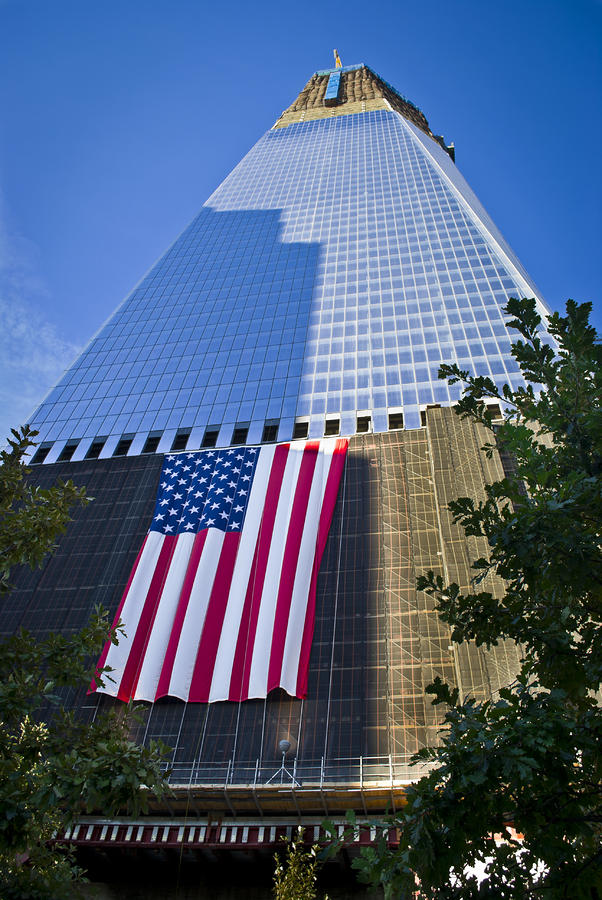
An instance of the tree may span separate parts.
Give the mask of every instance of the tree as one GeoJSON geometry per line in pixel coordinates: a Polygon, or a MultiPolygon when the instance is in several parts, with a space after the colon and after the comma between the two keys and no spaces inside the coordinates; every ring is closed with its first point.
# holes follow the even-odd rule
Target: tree
{"type": "Polygon", "coordinates": [[[285,853],[276,853],[273,886],[273,892],[274,900],[317,900],[317,891],[316,886],[319,863],[318,858],[318,845],[314,844],[308,849],[304,846],[303,837],[303,826],[298,827],[296,837],[291,840],[286,840],[285,853]]]}
{"type": "MultiPolygon", "coordinates": [[[[52,844],[53,834],[68,827],[82,812],[99,810],[108,815],[123,809],[134,813],[145,807],[148,790],[160,796],[167,790],[166,776],[162,770],[162,746],[155,742],[143,749],[128,738],[136,711],[127,708],[98,715],[92,723],[80,721],[75,711],[64,709],[64,692],[90,684],[94,674],[95,662],[108,636],[116,643],[121,629],[109,627],[106,611],[98,608],[85,628],[71,635],[51,634],[38,641],[24,630],[0,643],[0,897],[5,898],[73,898],[83,874],[69,849],[52,844]]],[[[58,534],[65,530],[73,503],[88,503],[84,490],[69,481],[44,490],[29,483],[24,458],[37,435],[26,427],[9,439],[9,448],[0,452],[0,550],[2,554],[0,592],[5,595],[10,591],[10,570],[17,564],[39,565],[53,548],[58,534]]]]}
{"type": "Polygon", "coordinates": [[[25,456],[35,444],[36,432],[26,426],[19,431],[12,430],[13,439],[8,438],[8,449],[0,450],[0,593],[6,593],[10,588],[9,579],[11,569],[18,564],[25,564],[31,567],[39,566],[47,554],[53,550],[57,537],[64,532],[70,518],[70,509],[77,503],[85,504],[89,501],[84,488],[77,488],[72,481],[61,482],[49,489],[42,489],[30,483],[27,479],[30,470],[24,463],[25,456]]]}
{"type": "Polygon", "coordinates": [[[384,840],[355,863],[363,879],[383,884],[386,897],[410,898],[418,888],[424,898],[537,898],[591,900],[602,896],[602,822],[601,777],[602,715],[599,700],[602,666],[602,407],[602,348],[589,321],[590,305],[567,301],[566,315],[552,314],[547,323],[556,348],[542,340],[541,322],[533,299],[510,299],[504,311],[513,318],[507,325],[521,334],[512,350],[527,386],[500,391],[488,377],[474,377],[455,366],[441,366],[440,376],[465,385],[457,413],[485,424],[493,437],[485,449],[490,455],[500,445],[514,459],[514,473],[488,486],[484,503],[461,497],[449,507],[467,534],[486,537],[490,555],[474,561],[472,591],[466,594],[431,572],[418,580],[418,588],[434,595],[440,617],[451,626],[454,642],[473,641],[488,648],[509,637],[523,648],[518,678],[488,702],[479,703],[438,680],[428,688],[436,703],[448,706],[440,746],[420,752],[416,759],[432,763],[432,771],[408,789],[405,809],[385,824],[400,829],[399,850],[389,851],[384,840]],[[505,593],[500,599],[478,589],[484,576],[493,570],[505,580],[505,593]],[[505,408],[504,423],[497,430],[484,401],[496,397],[505,408]]]}

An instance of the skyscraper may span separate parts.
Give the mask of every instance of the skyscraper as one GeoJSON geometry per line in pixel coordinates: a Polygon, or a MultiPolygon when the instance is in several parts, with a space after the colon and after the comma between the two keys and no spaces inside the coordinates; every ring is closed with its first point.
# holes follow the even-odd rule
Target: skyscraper
{"type": "MultiPolygon", "coordinates": [[[[271,845],[298,816],[317,828],[321,815],[354,807],[366,817],[398,803],[409,778],[408,756],[436,738],[437,720],[423,689],[437,674],[482,698],[509,681],[517,661],[515,648],[504,645],[491,654],[469,647],[454,648],[428,597],[416,593],[415,576],[434,568],[464,586],[470,579],[470,560],[480,555],[477,540],[467,541],[450,520],[445,504],[457,495],[483,496],[483,485],[503,473],[502,459],[484,457],[480,429],[457,419],[450,407],[458,395],[436,377],[442,361],[515,385],[519,377],[501,310],[509,295],[538,296],[528,276],[456,168],[453,148],[432,133],[424,114],[364,64],[316,72],[297,98],[215,191],[192,222],[110,318],[34,414],[32,424],[40,433],[34,477],[42,484],[66,474],[87,487],[95,502],[79,513],[57,553],[40,572],[22,573],[3,627],[78,628],[98,601],[115,610],[151,517],[164,453],[340,436],[349,437],[349,451],[317,586],[316,625],[304,700],[275,690],[264,700],[189,704],[170,697],[148,705],[140,740],[158,736],[171,746],[176,799],[169,809],[144,822],[85,823],[73,839],[90,843],[248,847],[271,845]]],[[[82,697],[77,701],[90,716],[108,697],[82,697]]]]}

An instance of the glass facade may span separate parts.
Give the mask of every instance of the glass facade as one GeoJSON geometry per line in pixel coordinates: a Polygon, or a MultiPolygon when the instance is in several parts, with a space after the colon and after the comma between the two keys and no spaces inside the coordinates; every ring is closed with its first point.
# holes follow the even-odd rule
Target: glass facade
{"type": "MultiPolygon", "coordinates": [[[[344,69],[333,108],[322,105],[330,73],[317,73],[295,103],[235,168],[188,227],[107,322],[33,416],[42,443],[30,478],[44,488],[61,476],[85,485],[95,502],[77,511],[57,551],[39,569],[19,571],[1,612],[0,631],[76,632],[99,602],[114,613],[152,516],[163,452],[340,433],[351,436],[345,469],[317,583],[316,619],[307,697],[299,700],[275,689],[265,700],[203,704],[164,698],[145,707],[137,739],[162,738],[171,748],[172,781],[181,785],[240,785],[240,809],[256,816],[248,785],[272,785],[282,760],[280,741],[288,741],[298,784],[319,783],[318,803],[329,778],[341,803],[340,783],[400,782],[416,776],[407,766],[412,753],[435,742],[441,719],[424,694],[426,685],[438,676],[483,700],[512,680],[518,659],[516,648],[502,644],[491,652],[467,645],[452,646],[449,629],[438,617],[432,598],[416,590],[416,577],[431,569],[468,589],[473,575],[471,560],[488,552],[475,538],[469,543],[448,512],[448,501],[461,495],[484,501],[485,485],[504,476],[502,461],[480,451],[487,438],[480,426],[459,419],[448,407],[455,397],[436,376],[440,362],[451,362],[514,385],[518,377],[501,311],[509,294],[537,295],[536,290],[420,113],[386,86],[378,97],[371,88],[385,84],[368,69],[344,69]]],[[[88,718],[118,701],[82,690],[68,702],[88,718]]],[[[484,590],[503,590],[500,581],[489,575],[484,590]]],[[[209,791],[202,810],[221,809],[209,791]]],[[[289,794],[271,809],[292,808],[289,794]]]]}
{"type": "Polygon", "coordinates": [[[101,442],[100,456],[142,453],[151,436],[159,450],[171,449],[174,439],[198,449],[208,431],[221,446],[244,434],[247,443],[261,442],[267,425],[282,440],[290,439],[297,424],[306,424],[310,437],[331,433],[353,434],[368,416],[373,431],[386,431],[392,421],[411,429],[420,425],[420,412],[427,404],[452,402],[456,395],[436,377],[440,362],[458,362],[462,367],[515,385],[518,376],[501,310],[510,294],[537,296],[537,291],[439,143],[391,107],[344,113],[272,127],[216,190],[193,221],[120,306],[33,415],[31,424],[39,430],[48,463],[57,460],[68,444],[76,462],[101,442]]]}

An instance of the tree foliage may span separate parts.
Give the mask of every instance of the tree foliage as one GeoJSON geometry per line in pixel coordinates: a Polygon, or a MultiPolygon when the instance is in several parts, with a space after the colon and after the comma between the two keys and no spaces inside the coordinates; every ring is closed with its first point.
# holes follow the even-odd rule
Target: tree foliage
{"type": "Polygon", "coordinates": [[[275,867],[273,883],[273,894],[274,900],[317,900],[317,876],[319,864],[318,857],[318,845],[312,845],[308,850],[303,841],[303,829],[300,825],[294,838],[286,841],[285,851],[275,855],[275,867]]]}
{"type": "Polygon", "coordinates": [[[39,488],[27,480],[29,469],[24,463],[25,456],[35,443],[36,432],[26,426],[19,431],[12,430],[12,438],[8,438],[8,449],[0,450],[0,593],[5,593],[10,589],[9,578],[11,569],[18,564],[24,564],[34,567],[41,564],[45,556],[53,550],[58,536],[63,533],[70,519],[70,511],[75,503],[88,503],[85,488],[77,488],[72,481],[62,482],[48,489],[39,488]]]}
{"type": "MultiPolygon", "coordinates": [[[[145,808],[148,790],[160,795],[167,789],[162,763],[162,747],[155,742],[143,749],[129,738],[136,710],[111,711],[97,715],[93,722],[82,722],[75,711],[64,708],[65,692],[81,689],[93,679],[96,660],[108,636],[116,643],[121,628],[110,628],[106,611],[98,608],[85,628],[71,634],[49,634],[40,640],[23,630],[0,643],[0,897],[5,898],[72,898],[83,875],[68,848],[55,846],[52,836],[70,825],[85,811],[100,811],[106,815],[126,810],[133,813],[145,808]]],[[[14,433],[7,449],[0,454],[0,547],[3,556],[1,586],[6,603],[11,570],[15,564],[39,565],[53,548],[57,535],[65,530],[74,502],[86,503],[85,489],[77,488],[69,481],[44,490],[31,485],[26,478],[29,471],[23,460],[36,434],[26,428],[14,433]]]]}
{"type": "Polygon", "coordinates": [[[457,412],[490,428],[489,455],[499,446],[514,460],[514,473],[488,486],[483,503],[461,497],[449,507],[467,534],[487,538],[489,556],[473,561],[474,578],[468,594],[431,572],[418,580],[418,588],[434,595],[440,617],[450,625],[454,642],[472,641],[487,648],[508,637],[521,645],[523,657],[518,678],[488,702],[479,703],[438,680],[427,690],[447,708],[440,746],[420,752],[416,759],[432,763],[431,772],[408,789],[405,809],[386,823],[400,828],[399,850],[371,849],[356,863],[363,879],[382,884],[387,897],[411,898],[419,885],[421,898],[538,898],[588,900],[602,896],[602,822],[601,777],[602,715],[599,702],[602,660],[602,407],[602,349],[589,322],[590,305],[567,301],[566,315],[552,314],[547,323],[556,347],[543,341],[541,322],[533,299],[510,299],[505,310],[511,318],[507,325],[521,334],[512,351],[526,381],[525,387],[498,389],[490,378],[473,376],[455,366],[442,366],[440,375],[465,386],[457,412]],[[484,575],[492,570],[505,579],[506,591],[500,598],[479,589],[484,575]],[[499,398],[505,410],[503,425],[495,429],[485,400],[499,398]]]}

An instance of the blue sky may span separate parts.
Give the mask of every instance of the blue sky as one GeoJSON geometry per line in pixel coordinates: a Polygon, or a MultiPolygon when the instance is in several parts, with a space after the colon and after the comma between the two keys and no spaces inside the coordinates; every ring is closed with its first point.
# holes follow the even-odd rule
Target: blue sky
{"type": "Polygon", "coordinates": [[[600,161],[602,142],[602,0],[472,0],[405,2],[233,2],[222,4],[181,0],[0,0],[0,431],[25,419],[81,348],[194,215],[215,187],[300,91],[314,70],[332,65],[332,47],[338,47],[344,65],[366,62],[425,112],[433,131],[456,143],[457,164],[554,310],[568,297],[593,301],[597,326],[602,330],[602,169],[600,161]]]}

